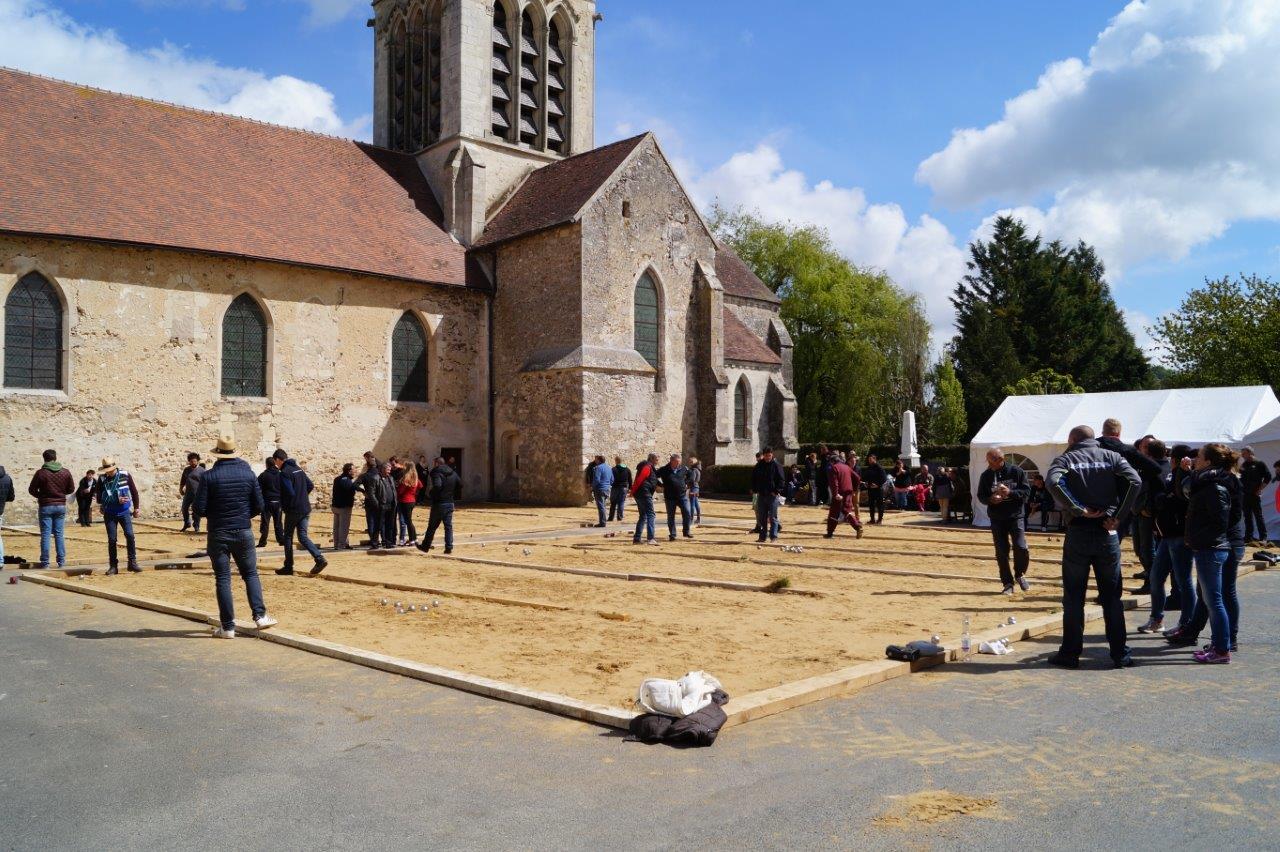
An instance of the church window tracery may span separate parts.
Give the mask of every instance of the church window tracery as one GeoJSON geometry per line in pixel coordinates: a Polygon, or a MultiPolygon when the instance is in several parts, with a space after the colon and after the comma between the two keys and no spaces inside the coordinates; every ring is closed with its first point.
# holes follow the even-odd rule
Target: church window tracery
{"type": "Polygon", "coordinates": [[[56,390],[64,389],[62,364],[63,358],[63,305],[51,282],[39,273],[31,272],[23,276],[11,290],[5,302],[4,385],[9,388],[56,390]]]}
{"type": "Polygon", "coordinates": [[[231,303],[223,317],[221,378],[222,396],[264,398],[267,394],[268,325],[264,311],[249,294],[241,294],[231,303]]]}

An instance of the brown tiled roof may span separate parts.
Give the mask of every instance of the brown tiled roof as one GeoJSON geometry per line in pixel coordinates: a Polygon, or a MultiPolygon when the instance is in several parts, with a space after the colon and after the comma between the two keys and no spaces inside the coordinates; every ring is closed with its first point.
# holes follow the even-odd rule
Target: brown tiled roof
{"type": "Polygon", "coordinates": [[[442,214],[414,158],[356,142],[117,94],[0,68],[0,115],[5,116],[0,145],[0,231],[161,246],[454,285],[468,283],[465,251],[444,231],[442,214]]]}
{"type": "Polygon", "coordinates": [[[781,301],[756,275],[734,251],[726,246],[719,245],[715,262],[717,275],[727,295],[770,302],[776,304],[781,301]]]}
{"type": "Polygon", "coordinates": [[[484,248],[528,234],[573,221],[597,190],[648,135],[646,133],[544,166],[531,173],[525,181],[489,224],[474,248],[484,248]]]}
{"type": "Polygon", "coordinates": [[[733,361],[772,365],[781,365],[782,359],[731,311],[727,306],[724,310],[724,357],[726,361],[733,361]]]}

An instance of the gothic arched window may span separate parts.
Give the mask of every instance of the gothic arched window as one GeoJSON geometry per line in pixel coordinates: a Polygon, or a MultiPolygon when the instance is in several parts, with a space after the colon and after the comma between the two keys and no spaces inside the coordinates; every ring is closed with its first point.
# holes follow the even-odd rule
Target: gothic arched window
{"type": "Polygon", "coordinates": [[[548,149],[557,153],[569,153],[569,135],[571,131],[569,77],[571,66],[570,60],[572,45],[571,30],[566,21],[559,15],[550,23],[547,50],[547,69],[546,128],[548,149]]]}
{"type": "Polygon", "coordinates": [[[738,440],[746,440],[750,438],[750,417],[751,413],[750,394],[750,385],[744,375],[739,381],[735,389],[734,398],[734,437],[738,440]]]}
{"type": "Polygon", "coordinates": [[[223,318],[221,379],[222,395],[228,397],[265,397],[267,393],[268,324],[263,310],[249,294],[241,294],[229,306],[223,318]]]}
{"type": "Polygon", "coordinates": [[[421,322],[410,313],[406,311],[397,322],[392,335],[391,386],[392,400],[399,402],[428,402],[427,336],[421,322]]]}
{"type": "Polygon", "coordinates": [[[521,29],[519,42],[520,68],[518,103],[518,141],[529,148],[541,145],[543,112],[542,99],[545,88],[542,72],[544,68],[542,42],[543,36],[527,8],[521,16],[521,29]]]}
{"type": "Polygon", "coordinates": [[[62,365],[63,347],[63,309],[61,301],[52,284],[39,273],[31,272],[23,276],[11,290],[5,302],[4,385],[10,388],[64,390],[62,365]]]}
{"type": "Polygon", "coordinates": [[[636,286],[634,296],[634,347],[655,370],[659,367],[659,304],[657,290],[649,273],[644,273],[636,286]]]}
{"type": "Polygon", "coordinates": [[[493,45],[492,74],[492,114],[491,123],[494,136],[513,142],[511,133],[513,125],[511,114],[512,92],[513,46],[515,39],[511,32],[509,19],[506,7],[502,0],[494,3],[494,13],[492,37],[493,45]]]}

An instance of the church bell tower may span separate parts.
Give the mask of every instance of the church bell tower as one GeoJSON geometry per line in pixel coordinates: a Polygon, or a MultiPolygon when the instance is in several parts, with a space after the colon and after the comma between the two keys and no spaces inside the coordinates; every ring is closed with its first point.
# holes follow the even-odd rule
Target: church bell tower
{"type": "Polygon", "coordinates": [[[598,17],[594,0],[374,0],[375,61],[374,144],[415,155],[445,212],[447,228],[468,247],[483,232],[484,225],[531,170],[594,147],[594,33],[598,17]]]}

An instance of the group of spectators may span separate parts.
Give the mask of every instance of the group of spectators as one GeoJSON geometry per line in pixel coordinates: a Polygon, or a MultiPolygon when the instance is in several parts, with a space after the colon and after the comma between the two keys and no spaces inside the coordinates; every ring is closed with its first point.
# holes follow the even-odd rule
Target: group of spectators
{"type": "Polygon", "coordinates": [[[677,513],[680,519],[680,532],[684,538],[692,538],[692,527],[702,522],[700,505],[702,466],[698,459],[691,456],[686,464],[681,453],[671,453],[666,464],[659,467],[660,456],[653,452],[636,465],[634,474],[618,455],[614,457],[614,465],[610,467],[604,455],[597,455],[588,465],[585,477],[597,510],[597,527],[604,528],[611,521],[623,522],[627,498],[633,500],[638,515],[633,536],[633,543],[656,545],[656,493],[661,490],[664,499],[669,541],[677,540],[677,513]]]}
{"type": "Polygon", "coordinates": [[[931,503],[936,505],[945,523],[955,520],[952,503],[957,494],[967,491],[967,483],[956,468],[942,466],[933,471],[925,464],[911,471],[902,459],[895,459],[891,469],[885,470],[875,454],[869,454],[863,467],[859,468],[857,453],[829,449],[821,444],[817,450],[806,454],[802,464],[792,465],[785,501],[790,505],[806,500],[813,505],[827,505],[831,499],[829,477],[833,459],[839,459],[859,471],[862,491],[866,492],[871,523],[880,523],[886,506],[899,510],[927,511],[931,503]]]}
{"type": "Polygon", "coordinates": [[[1138,632],[1159,633],[1172,646],[1193,647],[1208,624],[1212,639],[1193,657],[1200,663],[1228,663],[1238,644],[1240,608],[1235,579],[1247,545],[1262,546],[1268,543],[1260,496],[1274,475],[1247,446],[1238,454],[1219,442],[1196,448],[1181,444],[1170,447],[1151,434],[1130,445],[1121,439],[1122,423],[1108,418],[1099,437],[1086,425],[1071,430],[1068,450],[1052,462],[1047,477],[1031,480],[998,449],[991,449],[977,489],[977,499],[987,507],[1004,595],[1012,595],[1016,585],[1028,591],[1027,515],[1032,505],[1042,512],[1042,527],[1048,510],[1061,511],[1067,524],[1062,557],[1064,625],[1063,647],[1049,662],[1071,668],[1078,667],[1083,644],[1083,612],[1089,573],[1095,577],[1112,659],[1117,668],[1132,665],[1122,607],[1121,541],[1128,536],[1141,567],[1139,594],[1151,594],[1151,616],[1138,632]],[[1165,629],[1165,613],[1178,609],[1178,624],[1165,629]]]}

